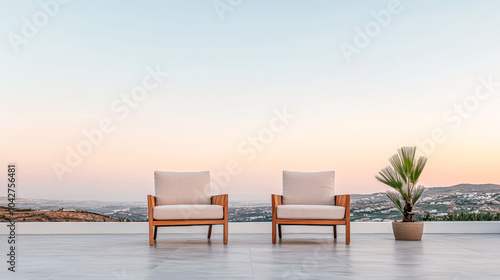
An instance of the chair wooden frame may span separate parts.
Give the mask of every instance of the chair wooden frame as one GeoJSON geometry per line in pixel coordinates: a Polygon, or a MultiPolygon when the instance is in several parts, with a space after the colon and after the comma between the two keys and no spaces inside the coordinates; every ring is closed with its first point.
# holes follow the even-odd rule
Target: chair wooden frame
{"type": "Polygon", "coordinates": [[[209,225],[207,237],[209,240],[211,237],[212,225],[217,224],[222,224],[224,229],[223,230],[223,238],[224,244],[228,244],[228,194],[224,194],[220,195],[216,195],[211,197],[211,205],[219,205],[223,206],[223,212],[224,214],[223,219],[213,220],[154,220],[153,215],[153,210],[156,205],[156,200],[154,195],[148,195],[148,206],[149,228],[149,242],[152,247],[157,236],[157,231],[158,227],[169,226],[182,226],[205,225],[209,225]]]}
{"type": "Polygon", "coordinates": [[[272,194],[271,198],[272,200],[272,243],[276,245],[276,227],[278,227],[278,234],[280,239],[282,239],[281,225],[310,225],[333,226],[333,231],[334,239],[338,238],[337,237],[337,225],[345,225],[346,229],[345,234],[346,244],[350,244],[350,195],[335,195],[335,205],[345,207],[345,218],[342,220],[309,220],[287,219],[277,219],[277,206],[283,204],[283,195],[272,194]]]}

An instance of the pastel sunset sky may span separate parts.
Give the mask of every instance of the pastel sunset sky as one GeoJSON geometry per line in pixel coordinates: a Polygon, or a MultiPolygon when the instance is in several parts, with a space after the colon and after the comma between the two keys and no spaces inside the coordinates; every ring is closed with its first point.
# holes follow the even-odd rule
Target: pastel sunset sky
{"type": "Polygon", "coordinates": [[[373,178],[400,146],[418,145],[420,154],[430,158],[420,182],[429,188],[463,183],[500,183],[500,16],[500,1],[352,1],[71,1],[65,4],[53,1],[10,1],[0,0],[0,124],[1,164],[17,163],[19,196],[51,199],[142,200],[154,191],[153,172],[157,170],[188,171],[210,170],[220,192],[230,194],[231,199],[268,201],[271,193],[281,193],[281,170],[319,171],[335,169],[337,193],[370,193],[388,190],[373,178]]]}

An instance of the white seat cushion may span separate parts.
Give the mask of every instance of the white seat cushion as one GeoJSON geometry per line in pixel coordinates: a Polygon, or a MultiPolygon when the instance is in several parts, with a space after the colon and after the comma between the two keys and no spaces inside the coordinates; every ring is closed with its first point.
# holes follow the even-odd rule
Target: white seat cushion
{"type": "Polygon", "coordinates": [[[210,175],[208,171],[196,172],[179,172],[155,171],[154,175],[155,181],[155,191],[156,205],[169,205],[192,204],[211,204],[210,175]]]}
{"type": "Polygon", "coordinates": [[[335,175],[334,171],[314,172],[305,172],[283,171],[283,204],[286,205],[294,204],[299,205],[335,205],[335,194],[334,185],[335,175]]]}
{"type": "Polygon", "coordinates": [[[343,220],[345,216],[345,207],[339,206],[313,205],[278,205],[277,208],[277,219],[285,219],[310,220],[314,219],[325,220],[343,220]]]}
{"type": "Polygon", "coordinates": [[[182,220],[205,219],[223,219],[223,207],[220,205],[201,205],[191,204],[189,205],[168,205],[158,206],[154,207],[153,212],[153,216],[154,220],[182,220]]]}

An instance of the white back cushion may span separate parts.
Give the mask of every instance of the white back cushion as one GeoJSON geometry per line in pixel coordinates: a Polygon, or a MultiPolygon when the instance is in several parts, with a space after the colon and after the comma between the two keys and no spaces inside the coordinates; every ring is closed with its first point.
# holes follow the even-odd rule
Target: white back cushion
{"type": "Polygon", "coordinates": [[[211,204],[210,176],[209,171],[195,172],[179,172],[159,171],[155,171],[154,175],[155,179],[155,189],[156,205],[168,205],[191,204],[211,204]]]}
{"type": "Polygon", "coordinates": [[[334,189],[335,173],[334,171],[314,172],[283,171],[283,204],[318,205],[335,205],[335,194],[334,189]]]}

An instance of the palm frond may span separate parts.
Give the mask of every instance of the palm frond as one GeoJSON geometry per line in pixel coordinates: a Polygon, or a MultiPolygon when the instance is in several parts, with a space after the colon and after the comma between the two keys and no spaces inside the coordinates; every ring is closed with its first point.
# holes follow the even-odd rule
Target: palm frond
{"type": "Polygon", "coordinates": [[[414,166],[410,175],[410,181],[414,184],[416,185],[423,170],[427,162],[427,158],[423,157],[420,157],[414,166]]]}
{"type": "Polygon", "coordinates": [[[405,175],[411,174],[410,173],[414,164],[415,155],[416,151],[416,147],[403,147],[399,149],[399,156],[401,159],[402,164],[402,168],[404,171],[405,175]]]}
{"type": "Polygon", "coordinates": [[[412,199],[412,203],[415,205],[418,200],[421,196],[425,190],[425,187],[421,185],[417,186],[413,192],[412,199]]]}
{"type": "Polygon", "coordinates": [[[379,172],[379,176],[376,176],[376,179],[385,184],[399,191],[401,190],[402,186],[402,184],[401,179],[399,175],[394,169],[389,166],[386,167],[379,172]]]}
{"type": "Polygon", "coordinates": [[[400,192],[401,196],[404,201],[407,201],[411,196],[411,186],[410,182],[405,182],[403,186],[401,191],[400,192]]]}
{"type": "Polygon", "coordinates": [[[388,191],[386,193],[387,196],[396,208],[403,214],[404,212],[404,207],[402,202],[400,198],[401,198],[400,194],[396,192],[392,192],[388,191]]]}
{"type": "Polygon", "coordinates": [[[399,176],[400,176],[402,181],[406,182],[406,175],[403,167],[403,163],[401,157],[396,154],[389,158],[389,162],[390,162],[393,169],[398,172],[399,176]]]}

